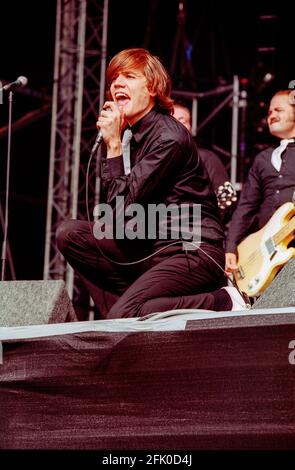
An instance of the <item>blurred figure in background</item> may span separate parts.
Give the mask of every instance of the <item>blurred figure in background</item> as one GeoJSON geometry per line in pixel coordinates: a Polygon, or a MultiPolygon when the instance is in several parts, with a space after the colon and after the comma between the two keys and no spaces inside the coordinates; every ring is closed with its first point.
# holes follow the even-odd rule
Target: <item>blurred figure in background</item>
{"type": "MultiPolygon", "coordinates": [[[[230,182],[226,169],[218,156],[213,152],[207,149],[198,147],[198,153],[207,170],[212,187],[217,197],[221,217],[224,223],[228,222],[232,213],[233,203],[235,203],[237,199],[236,193],[230,182]]],[[[187,128],[190,133],[192,131],[191,122],[191,111],[187,106],[181,103],[175,102],[174,107],[173,116],[187,128]]]]}

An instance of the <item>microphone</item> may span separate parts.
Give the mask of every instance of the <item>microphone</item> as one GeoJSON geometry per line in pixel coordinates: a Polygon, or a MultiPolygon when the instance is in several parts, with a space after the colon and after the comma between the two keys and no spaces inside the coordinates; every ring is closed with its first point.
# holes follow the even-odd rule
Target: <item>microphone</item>
{"type": "Polygon", "coordinates": [[[19,76],[16,81],[9,83],[3,86],[0,90],[0,92],[5,91],[12,91],[16,89],[16,88],[23,87],[27,85],[28,81],[27,77],[23,76],[19,76]]]}
{"type": "Polygon", "coordinates": [[[96,139],[91,151],[91,155],[93,155],[97,152],[98,148],[100,145],[103,139],[103,137],[101,131],[99,131],[97,135],[96,139]]]}
{"type": "MultiPolygon", "coordinates": [[[[102,142],[103,140],[103,136],[101,131],[100,129],[97,135],[96,139],[91,151],[91,155],[93,155],[97,152],[98,148],[102,142]]],[[[107,108],[103,108],[104,110],[109,111],[112,109],[109,107],[105,107],[107,108]]]]}
{"type": "Polygon", "coordinates": [[[96,145],[98,145],[102,142],[103,138],[103,136],[101,130],[100,130],[97,135],[95,142],[96,145]]]}

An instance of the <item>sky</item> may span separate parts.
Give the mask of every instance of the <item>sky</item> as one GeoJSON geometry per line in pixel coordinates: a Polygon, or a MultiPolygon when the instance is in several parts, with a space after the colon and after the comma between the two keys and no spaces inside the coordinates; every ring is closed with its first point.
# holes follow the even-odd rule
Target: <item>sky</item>
{"type": "MultiPolygon", "coordinates": [[[[230,2],[186,0],[186,17],[183,23],[179,13],[179,0],[109,0],[108,60],[118,51],[128,47],[146,47],[154,54],[158,55],[172,75],[174,89],[192,91],[207,91],[221,84],[231,83],[234,73],[246,80],[249,94],[249,121],[256,126],[248,129],[249,155],[256,151],[257,136],[256,128],[261,122],[267,101],[274,89],[287,86],[290,80],[295,79],[293,52],[293,14],[290,9],[291,2],[280,2],[256,0],[240,3],[238,7],[232,7],[230,2]],[[258,53],[258,46],[276,46],[273,53],[258,53]],[[263,77],[270,71],[274,78],[270,83],[264,82],[263,77]],[[263,15],[274,15],[274,19],[264,20],[258,19],[263,15]]],[[[9,238],[17,279],[42,279],[44,250],[50,135],[50,112],[47,115],[14,133],[12,137],[9,212],[9,238]]],[[[49,0],[39,3],[33,0],[6,2],[1,6],[0,27],[1,60],[0,69],[0,80],[9,82],[21,75],[28,77],[28,93],[14,93],[13,110],[13,121],[40,107],[45,102],[37,96],[51,96],[52,88],[56,0],[49,0]]],[[[0,135],[0,188],[1,204],[3,210],[6,184],[7,152],[7,136],[0,135]]],[[[8,104],[6,96],[0,106],[0,129],[8,123],[8,104]]],[[[218,138],[219,131],[224,131],[217,118],[215,125],[203,134],[206,139],[218,138]]],[[[217,104],[213,103],[202,103],[204,115],[217,104]]],[[[94,122],[94,136],[96,131],[94,122]]]]}

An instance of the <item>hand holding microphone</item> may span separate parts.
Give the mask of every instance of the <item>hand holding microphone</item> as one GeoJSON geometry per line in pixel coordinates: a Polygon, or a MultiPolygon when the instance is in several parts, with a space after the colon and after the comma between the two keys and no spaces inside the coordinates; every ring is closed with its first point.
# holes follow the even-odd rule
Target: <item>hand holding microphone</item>
{"type": "Polygon", "coordinates": [[[121,155],[122,151],[121,142],[121,135],[122,125],[124,121],[124,117],[116,103],[113,101],[106,101],[103,107],[99,117],[97,121],[96,125],[99,130],[95,143],[92,150],[92,153],[96,152],[103,139],[107,147],[107,156],[108,158],[117,156],[121,155]]]}
{"type": "MultiPolygon", "coordinates": [[[[109,117],[109,112],[112,112],[112,109],[108,106],[104,105],[101,112],[101,116],[107,118],[109,117]]],[[[103,139],[103,135],[101,130],[99,128],[99,130],[98,134],[97,139],[99,142],[100,143],[103,139]]]]}
{"type": "MultiPolygon", "coordinates": [[[[99,129],[96,139],[91,151],[91,155],[92,155],[97,152],[98,148],[102,142],[103,140],[103,135],[101,130],[99,129]]],[[[109,107],[104,106],[103,109],[105,111],[109,111],[112,109],[109,107]]],[[[98,122],[100,121],[97,121],[97,128],[98,126],[98,122]]],[[[98,119],[100,119],[99,117],[98,119]]]]}

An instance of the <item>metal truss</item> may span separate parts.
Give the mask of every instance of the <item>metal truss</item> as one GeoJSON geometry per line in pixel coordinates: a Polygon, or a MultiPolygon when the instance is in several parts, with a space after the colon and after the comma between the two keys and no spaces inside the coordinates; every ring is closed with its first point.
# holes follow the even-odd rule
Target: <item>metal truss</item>
{"type": "MultiPolygon", "coordinates": [[[[63,220],[70,218],[86,218],[85,197],[85,181],[86,169],[91,148],[96,135],[95,124],[99,110],[104,99],[106,56],[107,30],[108,0],[57,0],[55,54],[50,156],[47,215],[44,268],[44,279],[65,279],[70,296],[73,296],[74,278],[73,272],[57,249],[55,239],[55,233],[57,228],[63,220]]],[[[95,171],[89,178],[89,184],[90,192],[95,191],[95,171]]]]}

